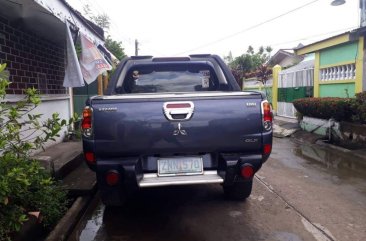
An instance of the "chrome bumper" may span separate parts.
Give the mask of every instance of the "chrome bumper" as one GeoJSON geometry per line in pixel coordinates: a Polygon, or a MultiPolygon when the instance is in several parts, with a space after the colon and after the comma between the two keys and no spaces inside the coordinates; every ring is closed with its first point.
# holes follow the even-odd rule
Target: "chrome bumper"
{"type": "Polygon", "coordinates": [[[202,184],[219,183],[223,183],[224,179],[217,174],[217,171],[203,171],[205,172],[201,175],[196,175],[174,176],[166,176],[160,177],[155,173],[144,174],[142,179],[138,184],[140,188],[152,187],[159,186],[182,185],[202,184]]]}

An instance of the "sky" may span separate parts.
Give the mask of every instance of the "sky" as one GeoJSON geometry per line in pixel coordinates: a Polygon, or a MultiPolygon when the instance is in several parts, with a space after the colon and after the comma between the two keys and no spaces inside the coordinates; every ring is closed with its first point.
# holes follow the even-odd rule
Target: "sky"
{"type": "Polygon", "coordinates": [[[105,13],[110,17],[111,26],[108,32],[114,40],[121,41],[127,55],[134,55],[134,43],[136,38],[139,43],[139,55],[168,56],[186,56],[190,54],[206,53],[217,54],[223,57],[231,53],[235,57],[245,53],[249,45],[257,49],[261,46],[270,46],[274,49],[272,55],[279,49],[291,49],[301,43],[306,45],[359,27],[359,11],[358,0],[346,0],[346,3],[340,6],[331,6],[332,0],[215,0],[186,0],[182,1],[172,0],[67,0],[71,6],[83,13],[83,5],[88,4],[95,15],[105,13]]]}

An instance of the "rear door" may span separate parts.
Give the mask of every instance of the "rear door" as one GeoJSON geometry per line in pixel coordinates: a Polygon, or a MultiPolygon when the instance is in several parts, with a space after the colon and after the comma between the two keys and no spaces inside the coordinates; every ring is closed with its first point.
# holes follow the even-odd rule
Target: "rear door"
{"type": "Polygon", "coordinates": [[[237,152],[256,153],[260,152],[262,127],[261,116],[261,98],[259,94],[250,94],[239,92],[214,92],[202,94],[164,94],[151,98],[138,95],[132,95],[128,98],[116,97],[97,98],[92,100],[94,129],[95,151],[98,156],[122,156],[174,154],[191,154],[221,152],[237,152]]]}

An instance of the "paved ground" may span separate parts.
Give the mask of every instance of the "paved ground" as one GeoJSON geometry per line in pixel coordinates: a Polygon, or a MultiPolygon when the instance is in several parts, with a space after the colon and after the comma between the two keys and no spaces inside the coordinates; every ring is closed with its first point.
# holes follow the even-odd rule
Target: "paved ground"
{"type": "Polygon", "coordinates": [[[97,202],[94,210],[86,215],[80,226],[73,234],[70,240],[231,240],[271,240],[288,241],[311,240],[366,240],[366,164],[347,155],[315,146],[302,145],[294,143],[287,138],[279,139],[275,138],[273,153],[270,159],[258,174],[254,182],[254,189],[250,198],[245,202],[236,202],[225,200],[220,185],[215,185],[148,189],[143,191],[123,208],[106,208],[97,202]]]}

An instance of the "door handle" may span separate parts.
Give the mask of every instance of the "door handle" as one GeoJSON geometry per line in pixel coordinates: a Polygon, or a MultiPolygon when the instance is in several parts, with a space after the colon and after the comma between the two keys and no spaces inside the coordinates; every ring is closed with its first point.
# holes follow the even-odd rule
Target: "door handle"
{"type": "Polygon", "coordinates": [[[182,121],[189,120],[192,116],[194,112],[194,106],[193,102],[188,101],[190,102],[168,102],[164,103],[163,110],[163,112],[166,118],[171,121],[182,121]]]}

